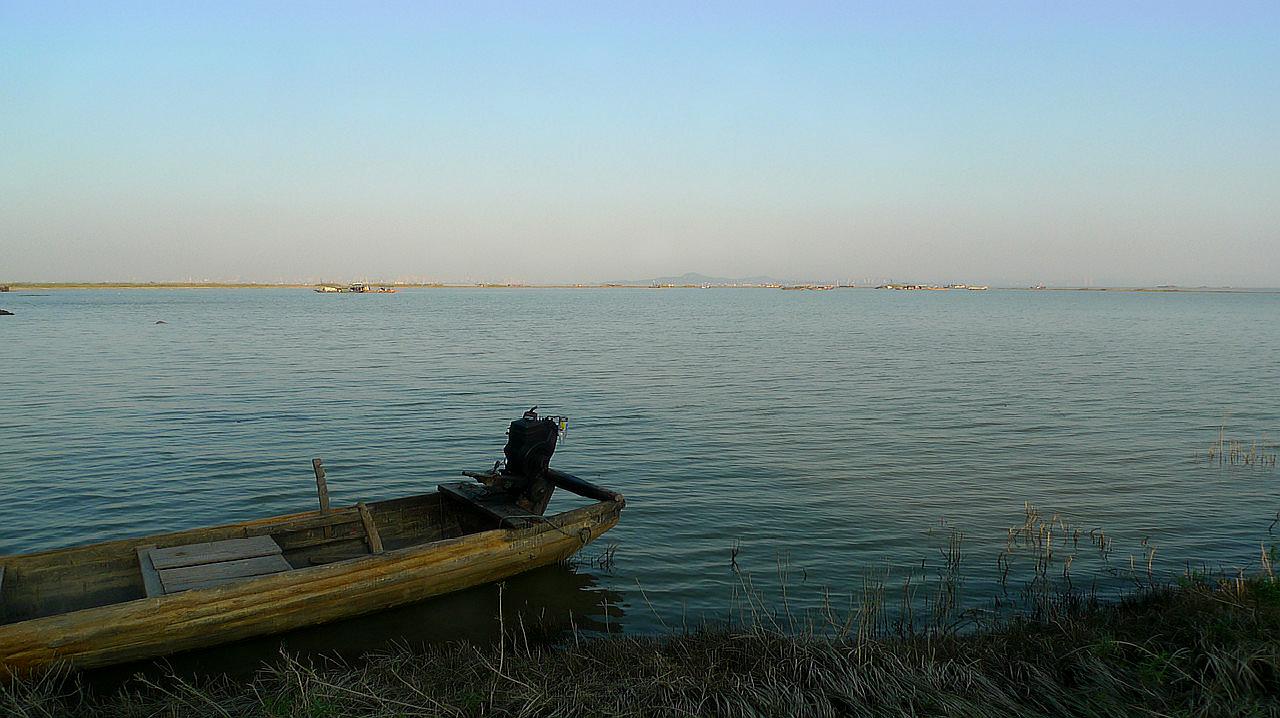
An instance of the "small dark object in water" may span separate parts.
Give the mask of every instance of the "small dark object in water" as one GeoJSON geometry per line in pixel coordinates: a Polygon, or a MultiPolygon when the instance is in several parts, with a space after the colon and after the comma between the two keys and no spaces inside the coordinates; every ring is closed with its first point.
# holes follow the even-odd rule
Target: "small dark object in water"
{"type": "Polygon", "coordinates": [[[0,309],[0,315],[4,315],[11,316],[13,315],[13,313],[7,310],[0,309]]]}
{"type": "Polygon", "coordinates": [[[163,324],[167,324],[167,322],[163,320],[159,320],[154,323],[158,325],[163,324]]]}

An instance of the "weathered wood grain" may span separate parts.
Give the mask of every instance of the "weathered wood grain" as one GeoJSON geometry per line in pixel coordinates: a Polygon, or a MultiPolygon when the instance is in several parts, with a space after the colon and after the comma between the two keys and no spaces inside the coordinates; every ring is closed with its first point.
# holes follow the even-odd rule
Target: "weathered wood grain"
{"type": "Polygon", "coordinates": [[[235,580],[248,578],[291,570],[291,565],[278,553],[272,555],[173,568],[159,571],[160,579],[167,594],[222,584],[235,580]]]}
{"type": "Polygon", "coordinates": [[[363,522],[347,523],[323,527],[328,534],[322,533],[318,528],[302,532],[293,532],[286,534],[277,534],[277,541],[283,550],[290,552],[321,545],[354,539],[365,540],[365,531],[363,522]]]}
{"type": "Polygon", "coordinates": [[[465,482],[453,482],[438,485],[439,491],[445,496],[477,510],[495,519],[498,526],[521,527],[529,524],[530,512],[506,499],[505,495],[498,493],[483,485],[465,482]]]}
{"type": "Polygon", "coordinates": [[[361,521],[358,512],[353,506],[336,509],[332,509],[326,514],[320,514],[316,511],[289,517],[281,517],[285,520],[267,520],[272,522],[244,526],[244,535],[249,536],[272,534],[320,528],[361,521]]]}
{"type": "Polygon", "coordinates": [[[151,558],[151,552],[155,550],[155,546],[142,546],[137,548],[137,558],[145,589],[146,597],[153,598],[162,596],[166,593],[159,574],[151,558]]]}
{"type": "MultiPolygon", "coordinates": [[[[24,554],[0,556],[0,564],[7,567],[0,625],[145,598],[146,594],[135,549],[140,543],[164,547],[259,535],[272,535],[284,550],[286,559],[297,568],[357,557],[367,552],[358,510],[353,507],[334,507],[326,518],[314,510],[290,515],[269,517],[235,524],[200,528],[24,554]],[[323,536],[318,527],[333,524],[335,542],[312,548],[293,548],[290,542],[323,536]],[[354,542],[339,537],[350,531],[354,542]]],[[[382,541],[389,550],[457,536],[470,531],[493,528],[493,523],[463,527],[463,511],[446,511],[446,500],[435,490],[425,493],[370,503],[370,509],[379,524],[382,541]]],[[[480,513],[467,509],[467,515],[480,513]]]]}
{"type": "MultiPolygon", "coordinates": [[[[314,458],[312,462],[316,483],[321,515],[329,514],[330,509],[330,502],[327,488],[326,475],[320,458],[314,458]]],[[[327,538],[333,536],[333,530],[331,526],[325,526],[322,531],[323,535],[327,538]]]]}
{"type": "Polygon", "coordinates": [[[362,521],[365,530],[365,534],[370,551],[375,554],[383,553],[384,549],[378,529],[370,511],[364,502],[359,502],[357,505],[362,521]]]}
{"type": "Polygon", "coordinates": [[[326,475],[320,458],[313,458],[312,463],[315,477],[320,508],[320,513],[327,514],[330,509],[330,502],[327,488],[326,475]]]}
{"type": "Polygon", "coordinates": [[[341,540],[336,540],[320,545],[312,546],[292,553],[287,557],[293,568],[302,568],[356,558],[369,555],[369,549],[366,539],[362,536],[341,540]]]}
{"type": "Polygon", "coordinates": [[[254,537],[207,542],[153,550],[150,553],[151,562],[158,571],[170,569],[281,554],[281,547],[268,535],[254,537]]]}

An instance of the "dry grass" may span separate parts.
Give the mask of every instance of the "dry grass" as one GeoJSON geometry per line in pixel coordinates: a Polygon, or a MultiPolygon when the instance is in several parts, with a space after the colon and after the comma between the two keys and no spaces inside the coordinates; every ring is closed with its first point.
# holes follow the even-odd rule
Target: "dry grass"
{"type": "MultiPolygon", "coordinates": [[[[938,565],[906,576],[899,596],[891,595],[888,567],[871,570],[843,610],[827,600],[817,609],[793,614],[789,562],[778,559],[779,596],[763,596],[739,565],[740,544],[730,548],[730,565],[739,579],[723,623],[648,637],[581,635],[549,640],[541,625],[503,624],[502,641],[488,648],[464,643],[386,650],[354,661],[284,654],[249,679],[227,677],[139,676],[108,692],[95,691],[82,675],[62,670],[0,684],[0,714],[36,718],[138,718],[200,716],[283,718],[429,716],[1214,716],[1280,715],[1280,584],[1273,570],[1280,548],[1263,546],[1258,571],[1251,577],[1188,572],[1172,581],[1159,579],[1151,567],[1156,548],[1143,539],[1143,556],[1130,556],[1127,567],[1110,565],[1113,541],[1102,529],[1088,529],[1027,505],[1023,524],[1010,528],[1000,559],[1002,592],[992,609],[974,610],[963,598],[964,534],[944,521],[928,532],[937,536],[938,565]],[[1131,590],[1117,601],[1103,602],[1070,572],[1078,560],[1129,580],[1131,590]],[[1012,572],[1021,588],[1007,585],[1012,572]]],[[[602,569],[612,567],[616,546],[582,560],[602,569]]]]}
{"type": "MultiPolygon", "coordinates": [[[[283,656],[248,681],[137,678],[110,695],[94,695],[74,673],[58,671],[0,688],[0,709],[10,715],[33,717],[254,716],[281,718],[356,716],[836,716],[1179,715],[1183,716],[1280,715],[1280,583],[1264,574],[1256,578],[1211,581],[1189,575],[1177,585],[1141,589],[1117,603],[1101,606],[1060,602],[1052,621],[1020,616],[973,633],[919,629],[902,637],[879,621],[860,622],[865,606],[838,620],[781,627],[770,616],[736,627],[713,627],[660,637],[576,637],[560,646],[530,643],[521,626],[507,631],[503,644],[485,649],[465,644],[374,653],[355,663],[283,656]]],[[[872,600],[883,600],[883,592],[871,591],[872,600]]]]}

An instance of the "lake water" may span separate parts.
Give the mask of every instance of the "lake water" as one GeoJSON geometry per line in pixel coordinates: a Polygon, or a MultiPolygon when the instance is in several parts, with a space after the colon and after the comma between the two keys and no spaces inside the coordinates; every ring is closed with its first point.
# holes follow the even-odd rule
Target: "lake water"
{"type": "MultiPolygon", "coordinates": [[[[319,295],[301,288],[253,290],[73,290],[1,295],[0,369],[0,553],[24,552],[310,509],[315,500],[309,459],[323,456],[335,503],[419,493],[500,458],[506,424],[530,406],[571,417],[571,429],[553,465],[627,494],[628,506],[618,527],[585,552],[589,557],[616,543],[613,565],[558,566],[507,582],[503,601],[536,614],[576,617],[574,626],[644,632],[721,615],[747,579],[771,596],[782,567],[797,605],[858,591],[870,570],[931,572],[946,531],[962,530],[967,601],[989,601],[1010,527],[1023,522],[1024,501],[1115,538],[1112,567],[1151,562],[1158,571],[1255,565],[1279,506],[1280,472],[1272,468],[1219,466],[1203,457],[1225,421],[1227,438],[1273,444],[1280,435],[1280,295],[1273,293],[951,292],[587,289],[419,289],[391,295],[319,295]]],[[[358,647],[491,630],[497,589],[488,589],[285,639],[303,647],[358,647]]]]}

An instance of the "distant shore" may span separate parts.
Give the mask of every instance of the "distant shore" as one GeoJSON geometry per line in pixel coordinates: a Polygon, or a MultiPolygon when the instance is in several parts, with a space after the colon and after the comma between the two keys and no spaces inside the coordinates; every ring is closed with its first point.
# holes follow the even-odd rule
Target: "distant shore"
{"type": "MultiPolygon", "coordinates": [[[[425,283],[375,282],[374,284],[406,289],[681,289],[769,289],[804,288],[809,285],[770,286],[751,284],[669,284],[657,285],[610,283],[563,283],[541,284],[509,283],[425,283]]],[[[38,290],[131,289],[313,289],[322,285],[295,283],[172,282],[13,282],[6,284],[0,281],[0,286],[8,286],[11,292],[38,290]]],[[[1004,287],[993,285],[989,289],[1005,291],[1058,291],[1174,293],[1280,293],[1280,288],[1202,287],[1159,286],[1153,287],[1004,287]]],[[[877,289],[869,285],[827,285],[823,288],[846,289],[877,289]]],[[[330,282],[332,286],[346,282],[330,282]]]]}

